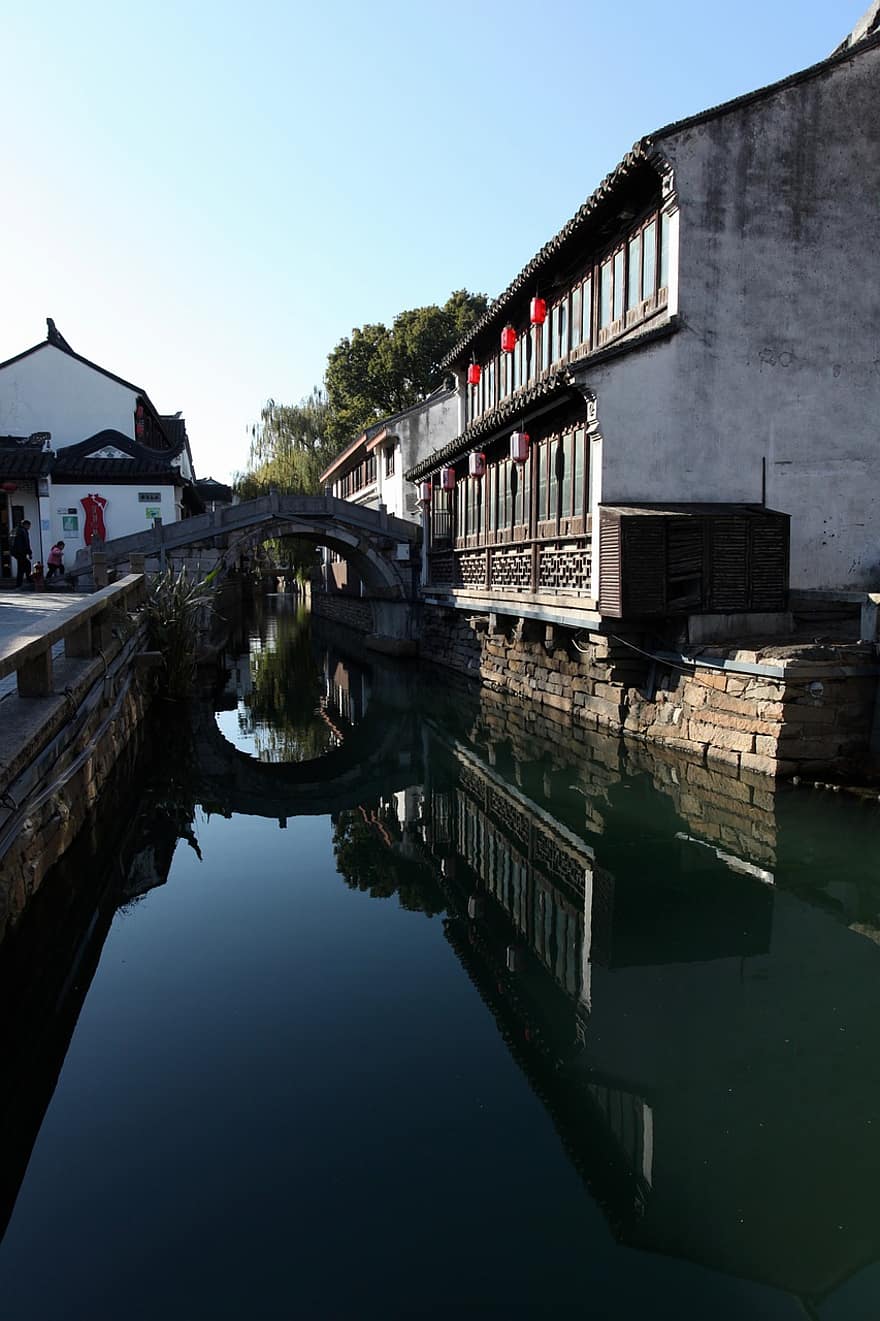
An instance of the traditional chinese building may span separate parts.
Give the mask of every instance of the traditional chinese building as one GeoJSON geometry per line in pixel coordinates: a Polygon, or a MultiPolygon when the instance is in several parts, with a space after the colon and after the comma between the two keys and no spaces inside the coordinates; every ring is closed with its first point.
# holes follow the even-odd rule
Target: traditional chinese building
{"type": "MultiPolygon", "coordinates": [[[[319,477],[328,494],[372,508],[384,507],[389,514],[418,522],[421,516],[418,493],[404,478],[407,469],[424,460],[451,440],[458,428],[458,406],[455,391],[442,386],[424,400],[399,414],[378,421],[356,437],[319,477]]],[[[348,563],[337,554],[324,550],[322,576],[325,591],[361,595],[360,579],[348,563]]]]}
{"type": "Polygon", "coordinates": [[[160,415],[143,389],[75,353],[49,318],[47,340],[0,364],[0,577],[10,576],[9,546],[12,530],[24,519],[30,519],[34,557],[44,562],[51,544],[63,539],[68,562],[90,542],[142,531],[159,519],[168,523],[204,507],[194,485],[193,463],[185,421],[181,414],[160,415]]]}
{"type": "Polygon", "coordinates": [[[446,359],[457,386],[459,417],[454,439],[407,470],[423,501],[428,549],[425,588],[429,602],[466,610],[485,609],[577,627],[602,627],[602,621],[758,613],[767,619],[785,610],[788,589],[876,589],[880,572],[877,518],[880,481],[876,452],[880,391],[880,310],[863,258],[880,244],[876,199],[880,185],[880,40],[874,18],[828,59],[771,86],[642,137],[555,236],[525,266],[446,359]]]}

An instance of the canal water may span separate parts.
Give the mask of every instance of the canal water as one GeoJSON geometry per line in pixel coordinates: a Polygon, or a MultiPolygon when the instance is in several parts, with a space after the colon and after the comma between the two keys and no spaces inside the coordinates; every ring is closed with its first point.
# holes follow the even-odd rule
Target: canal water
{"type": "Polygon", "coordinates": [[[475,691],[436,671],[383,661],[309,616],[289,597],[265,598],[236,631],[216,683],[186,709],[158,703],[99,810],[0,951],[0,1315],[7,1321],[81,1318],[347,1318],[443,1316],[843,1319],[880,1317],[880,816],[876,803],[744,779],[608,737],[574,733],[497,694],[475,691]]]}

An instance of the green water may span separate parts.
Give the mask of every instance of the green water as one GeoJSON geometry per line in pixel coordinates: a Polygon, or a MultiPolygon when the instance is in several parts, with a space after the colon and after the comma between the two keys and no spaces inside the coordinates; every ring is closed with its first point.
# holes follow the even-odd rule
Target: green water
{"type": "Polygon", "coordinates": [[[433,670],[388,665],[274,597],[240,625],[215,688],[182,713],[157,706],[99,811],[1,950],[0,1315],[7,1321],[78,1318],[244,1318],[505,1315],[520,1317],[873,1318],[880,1315],[880,1074],[876,1026],[880,1018],[880,818],[876,804],[729,776],[608,737],[580,737],[499,695],[472,690],[433,670]]]}

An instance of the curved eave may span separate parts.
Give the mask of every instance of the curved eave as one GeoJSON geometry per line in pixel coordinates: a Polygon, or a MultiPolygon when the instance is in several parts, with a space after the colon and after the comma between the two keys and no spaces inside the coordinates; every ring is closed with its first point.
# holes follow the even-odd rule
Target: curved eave
{"type": "Polygon", "coordinates": [[[474,443],[503,430],[524,419],[537,408],[576,397],[584,398],[582,392],[576,387],[574,379],[567,367],[526,390],[519,392],[473,423],[444,447],[434,452],[405,473],[406,481],[417,482],[443,465],[451,462],[469,450],[474,443]]]}
{"type": "Polygon", "coordinates": [[[496,322],[500,321],[511,304],[533,285],[535,281],[556,258],[560,256],[569,244],[606,205],[622,184],[638,169],[651,163],[654,155],[650,138],[644,138],[634,144],[631,150],[615,168],[598,186],[561,230],[545,244],[509,285],[494,301],[466,335],[453,348],[440,364],[445,368],[450,368],[468,352],[472,344],[496,322]]]}

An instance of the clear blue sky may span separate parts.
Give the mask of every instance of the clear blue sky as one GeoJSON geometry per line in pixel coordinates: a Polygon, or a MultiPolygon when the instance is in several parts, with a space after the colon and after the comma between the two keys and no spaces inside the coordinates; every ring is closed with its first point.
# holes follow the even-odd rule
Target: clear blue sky
{"type": "Polygon", "coordinates": [[[321,381],[327,352],[357,324],[391,320],[401,309],[444,300],[455,287],[497,294],[574,211],[637,138],[666,123],[786,76],[827,56],[853,26],[869,0],[741,0],[727,7],[698,0],[563,0],[559,3],[489,0],[337,0],[124,4],[48,2],[4,6],[3,244],[0,259],[0,359],[44,339],[47,314],[79,352],[144,387],[161,411],[185,411],[199,474],[222,478],[247,465],[247,427],[268,397],[293,403],[321,381]]]}

